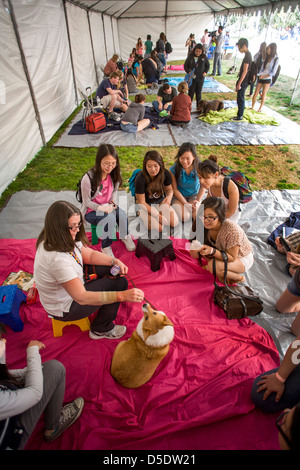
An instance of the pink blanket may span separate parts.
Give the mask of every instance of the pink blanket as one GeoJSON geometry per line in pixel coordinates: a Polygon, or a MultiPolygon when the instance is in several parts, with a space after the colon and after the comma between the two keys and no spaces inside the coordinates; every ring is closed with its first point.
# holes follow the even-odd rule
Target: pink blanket
{"type": "Polygon", "coordinates": [[[167,67],[169,71],[170,70],[184,70],[184,68],[183,64],[179,64],[181,65],[171,65],[167,67]]]}
{"type": "MultiPolygon", "coordinates": [[[[166,450],[219,449],[279,449],[274,415],[266,415],[255,409],[250,397],[250,391],[254,378],[261,373],[279,365],[279,357],[272,339],[268,333],[249,319],[227,321],[223,311],[213,304],[213,277],[193,260],[185,249],[186,240],[174,240],[176,260],[171,261],[167,258],[162,262],[160,272],[151,272],[149,260],[145,257],[136,258],[134,253],[129,253],[120,241],[114,242],[113,247],[116,256],[122,259],[128,266],[130,275],[138,287],[144,290],[146,296],[158,309],[163,310],[175,325],[175,338],[168,353],[149,382],[137,390],[123,389],[110,375],[111,358],[118,340],[90,340],[87,332],[82,332],[76,327],[66,327],[62,337],[54,338],[51,323],[39,301],[32,305],[22,304],[20,315],[25,324],[23,331],[16,333],[7,328],[7,361],[11,369],[25,366],[25,349],[30,339],[37,339],[45,343],[46,349],[41,352],[43,361],[55,358],[61,361],[67,368],[65,402],[81,396],[85,399],[85,405],[81,418],[55,441],[50,444],[43,441],[43,419],[40,420],[27,446],[28,449],[166,450]]],[[[35,240],[0,240],[0,283],[12,271],[21,269],[32,272],[35,252],[35,240]]],[[[126,339],[131,335],[142,315],[141,304],[121,304],[116,322],[127,325],[126,339]]]]}

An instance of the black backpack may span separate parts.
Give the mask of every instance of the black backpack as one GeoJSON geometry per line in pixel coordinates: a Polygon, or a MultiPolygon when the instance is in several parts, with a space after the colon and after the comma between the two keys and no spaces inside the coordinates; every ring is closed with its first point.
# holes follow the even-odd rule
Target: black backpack
{"type": "Polygon", "coordinates": [[[165,45],[165,52],[168,54],[172,53],[173,49],[170,43],[168,42],[166,42],[165,45]]]}
{"type": "Polygon", "coordinates": [[[281,66],[279,64],[278,66],[275,74],[272,78],[272,81],[271,86],[273,86],[277,80],[281,70],[281,66]]]}
{"type": "Polygon", "coordinates": [[[248,83],[250,84],[254,82],[258,72],[257,67],[257,65],[255,61],[252,61],[250,65],[248,77],[248,83]]]}
{"type": "MultiPolygon", "coordinates": [[[[84,174],[80,180],[79,180],[77,184],[76,199],[81,203],[83,202],[82,197],[81,187],[81,183],[82,179],[85,175],[84,174]]],[[[97,190],[97,187],[94,187],[93,180],[92,176],[90,175],[89,170],[86,174],[88,175],[90,180],[91,186],[91,199],[93,198],[97,190]]]]}

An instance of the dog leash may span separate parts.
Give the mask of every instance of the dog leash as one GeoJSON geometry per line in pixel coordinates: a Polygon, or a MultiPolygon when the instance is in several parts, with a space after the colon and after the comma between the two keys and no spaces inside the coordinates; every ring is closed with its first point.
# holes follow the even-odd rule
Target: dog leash
{"type": "MultiPolygon", "coordinates": [[[[116,270],[114,275],[114,265],[111,270],[112,272],[110,276],[110,274],[106,274],[106,275],[102,277],[102,279],[107,278],[105,277],[112,279],[116,279],[123,276],[127,277],[127,278],[132,284],[134,288],[138,288],[137,287],[131,277],[127,273],[123,274],[120,274],[117,269],[117,272],[116,270]]],[[[88,274],[88,265],[85,265],[84,276],[85,274],[85,279],[87,283],[97,279],[97,276],[94,265],[93,268],[94,272],[90,274],[88,274]]],[[[144,298],[145,302],[146,302],[155,310],[157,310],[155,306],[145,297],[144,298]]]]}

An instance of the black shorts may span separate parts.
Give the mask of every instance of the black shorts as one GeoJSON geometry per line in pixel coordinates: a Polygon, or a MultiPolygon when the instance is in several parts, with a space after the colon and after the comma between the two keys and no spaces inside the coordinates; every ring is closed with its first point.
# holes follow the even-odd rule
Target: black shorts
{"type": "Polygon", "coordinates": [[[258,83],[263,84],[271,84],[271,79],[258,79],[258,83]]]}

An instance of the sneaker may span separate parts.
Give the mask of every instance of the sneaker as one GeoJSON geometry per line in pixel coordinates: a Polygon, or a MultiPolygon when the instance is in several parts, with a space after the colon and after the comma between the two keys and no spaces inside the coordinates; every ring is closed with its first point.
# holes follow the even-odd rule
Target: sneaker
{"type": "Polygon", "coordinates": [[[136,246],[130,235],[126,235],[128,236],[126,238],[121,240],[124,244],[129,252],[135,251],[136,247],[136,246]]]}
{"type": "Polygon", "coordinates": [[[89,337],[92,339],[118,339],[125,335],[126,330],[126,326],[122,325],[115,325],[113,329],[107,332],[102,332],[104,333],[98,332],[94,332],[90,330],[89,333],[89,337]]]}
{"type": "Polygon", "coordinates": [[[102,248],[101,249],[102,253],[104,253],[104,254],[113,258],[115,258],[115,257],[111,248],[111,246],[106,247],[102,248]]]}
{"type": "Polygon", "coordinates": [[[78,419],[81,414],[82,410],[84,406],[84,402],[83,398],[79,397],[72,402],[66,405],[62,408],[58,428],[50,435],[44,437],[47,442],[51,442],[54,440],[66,429],[70,426],[78,419]]]}
{"type": "Polygon", "coordinates": [[[240,121],[244,119],[242,118],[244,117],[236,116],[231,119],[235,121],[240,121]]]}
{"type": "Polygon", "coordinates": [[[112,112],[108,114],[108,118],[113,120],[117,122],[119,122],[121,119],[121,115],[115,112],[112,112]]]}

